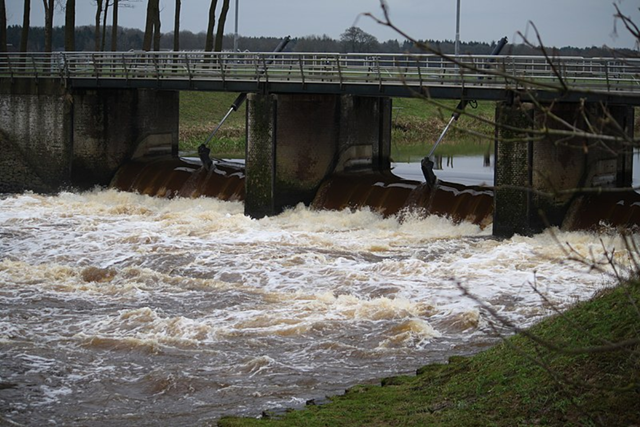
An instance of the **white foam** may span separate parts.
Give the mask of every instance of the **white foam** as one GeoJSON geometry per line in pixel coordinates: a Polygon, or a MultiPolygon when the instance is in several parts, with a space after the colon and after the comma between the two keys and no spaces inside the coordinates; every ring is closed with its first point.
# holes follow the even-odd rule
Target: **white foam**
{"type": "MultiPolygon", "coordinates": [[[[62,194],[57,196],[21,195],[0,199],[0,341],[7,347],[32,345],[34,354],[27,354],[30,366],[49,369],[50,355],[38,356],[40,344],[59,353],[106,352],[101,366],[85,366],[80,374],[71,368],[57,400],[83,376],[100,379],[116,376],[138,382],[140,374],[126,361],[128,352],[155,355],[182,352],[203,362],[196,366],[230,389],[246,390],[254,387],[245,378],[316,378],[319,383],[367,371],[369,376],[381,376],[405,362],[419,364],[437,349],[479,339],[487,327],[487,314],[480,306],[485,302],[518,326],[527,326],[552,312],[540,294],[561,309],[613,283],[605,254],[612,254],[619,266],[629,265],[629,253],[620,237],[553,230],[536,236],[497,240],[490,237],[490,231],[468,223],[456,224],[444,218],[405,215],[402,219],[384,218],[371,210],[317,212],[300,205],[274,217],[257,220],[243,216],[243,204],[209,199],[161,199],[110,190],[62,194]],[[463,295],[463,289],[476,296],[477,300],[463,295]]],[[[269,383],[261,383],[260,398],[269,399],[269,383]]],[[[272,379],[281,390],[285,385],[272,379]]]]}

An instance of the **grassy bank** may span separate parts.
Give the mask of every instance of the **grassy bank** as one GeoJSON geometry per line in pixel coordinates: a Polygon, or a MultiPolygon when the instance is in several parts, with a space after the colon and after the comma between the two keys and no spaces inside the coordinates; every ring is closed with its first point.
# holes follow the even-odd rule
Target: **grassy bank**
{"type": "MultiPolygon", "coordinates": [[[[182,91],[180,95],[180,150],[184,152],[196,152],[198,146],[206,141],[209,135],[219,123],[227,112],[238,94],[231,93],[192,92],[182,91]]],[[[213,157],[234,158],[243,157],[245,150],[245,120],[246,108],[245,104],[236,112],[232,113],[218,132],[210,145],[213,157]]]]}
{"type": "MultiPolygon", "coordinates": [[[[457,105],[457,101],[445,101],[434,103],[419,99],[398,98],[393,100],[392,159],[399,161],[407,161],[411,159],[422,159],[431,148],[447,124],[451,115],[451,110],[457,105]]],[[[204,142],[227,112],[237,94],[231,93],[180,92],[180,151],[195,152],[200,144],[204,142]]],[[[474,135],[480,133],[490,137],[493,131],[491,127],[465,115],[451,129],[436,153],[441,155],[482,154],[491,148],[491,140],[474,135]]],[[[231,114],[210,145],[213,157],[243,157],[245,149],[245,105],[239,111],[231,114]]],[[[479,103],[477,109],[469,108],[468,113],[491,120],[493,116],[494,104],[490,102],[479,103]]]]}
{"type": "Polygon", "coordinates": [[[224,427],[255,426],[428,426],[509,426],[528,425],[579,426],[602,425],[607,426],[638,425],[640,421],[640,283],[633,282],[602,293],[589,302],[583,303],[560,316],[546,320],[528,331],[536,340],[518,334],[489,350],[469,358],[451,358],[448,364],[429,365],[419,370],[416,376],[383,379],[380,386],[358,386],[348,390],[345,395],[330,398],[331,403],[290,412],[286,416],[258,419],[224,418],[218,424],[224,427]],[[615,345],[626,341],[630,342],[626,346],[615,345]]]}

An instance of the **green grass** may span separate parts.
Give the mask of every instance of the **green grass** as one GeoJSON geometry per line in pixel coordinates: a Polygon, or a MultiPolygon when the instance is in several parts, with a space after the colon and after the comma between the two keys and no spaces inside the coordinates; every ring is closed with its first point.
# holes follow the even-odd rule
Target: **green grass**
{"type": "MultiPolygon", "coordinates": [[[[393,100],[394,107],[392,131],[392,157],[394,161],[418,161],[428,154],[445,129],[458,102],[421,99],[398,98],[393,100]]],[[[456,121],[452,125],[435,151],[435,155],[449,156],[480,155],[493,151],[493,127],[481,121],[478,117],[489,121],[493,119],[495,107],[495,102],[478,102],[476,108],[470,105],[465,109],[465,113],[456,121]]]]}
{"type": "Polygon", "coordinates": [[[632,282],[607,291],[559,316],[545,320],[527,332],[545,344],[540,344],[522,334],[506,339],[503,343],[475,356],[467,358],[457,357],[450,359],[448,364],[429,365],[419,369],[417,375],[383,379],[380,386],[358,386],[348,390],[345,395],[332,397],[330,403],[263,419],[223,418],[218,424],[224,427],[257,426],[261,427],[282,426],[373,426],[519,426],[548,425],[553,426],[638,425],[640,419],[640,283],[632,282]],[[606,347],[627,340],[635,340],[630,345],[605,351],[606,347]]]}
{"type": "MultiPolygon", "coordinates": [[[[395,98],[393,103],[392,146],[392,158],[398,161],[419,160],[427,154],[445,128],[458,101],[436,101],[413,98],[395,98]]],[[[226,114],[237,95],[233,93],[189,92],[180,93],[180,151],[185,152],[195,152],[198,146],[204,142],[226,114]]],[[[490,147],[493,131],[491,127],[471,117],[477,115],[489,120],[493,119],[494,103],[488,102],[480,102],[476,110],[470,106],[465,110],[468,114],[463,115],[451,128],[435,153],[446,156],[457,155],[483,155],[490,147]],[[487,137],[480,137],[475,134],[481,134],[487,137]]],[[[240,110],[231,114],[210,144],[213,157],[236,158],[244,157],[245,152],[245,120],[246,108],[244,104],[240,110]]]]}
{"type": "MultiPolygon", "coordinates": [[[[234,93],[200,92],[182,91],[180,95],[180,151],[185,152],[195,152],[200,144],[204,143],[229,110],[231,105],[238,94],[234,93]]],[[[216,157],[233,158],[243,157],[245,150],[245,125],[246,103],[238,111],[232,112],[211,142],[212,156],[216,157]]]]}

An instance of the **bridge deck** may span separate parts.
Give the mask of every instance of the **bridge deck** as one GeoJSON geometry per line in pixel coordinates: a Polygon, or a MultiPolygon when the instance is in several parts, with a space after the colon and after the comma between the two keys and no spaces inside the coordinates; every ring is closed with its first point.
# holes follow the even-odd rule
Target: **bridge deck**
{"type": "Polygon", "coordinates": [[[393,54],[283,53],[134,52],[96,53],[63,52],[51,54],[31,53],[0,54],[0,78],[20,79],[63,78],[71,88],[160,88],[170,90],[192,90],[249,92],[354,94],[368,96],[410,97],[418,93],[440,99],[456,99],[464,97],[471,99],[500,100],[515,92],[524,97],[545,100],[576,101],[580,100],[617,102],[640,106],[640,59],[561,57],[551,58],[532,56],[452,56],[393,54]]]}

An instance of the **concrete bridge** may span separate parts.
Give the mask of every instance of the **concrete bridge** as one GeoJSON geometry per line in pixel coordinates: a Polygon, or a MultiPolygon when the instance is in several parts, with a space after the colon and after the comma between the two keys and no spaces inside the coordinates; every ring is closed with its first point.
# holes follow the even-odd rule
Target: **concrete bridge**
{"type": "Polygon", "coordinates": [[[631,150],[635,106],[640,105],[640,60],[605,58],[556,58],[517,56],[466,56],[351,54],[317,53],[311,54],[283,53],[121,52],[102,53],[0,54],[0,137],[2,156],[0,163],[0,193],[25,190],[54,191],[65,186],[84,188],[109,182],[119,168],[132,159],[164,154],[177,155],[179,91],[219,91],[248,93],[245,213],[256,217],[280,213],[285,207],[311,201],[322,182],[333,173],[364,169],[385,174],[390,168],[392,98],[420,96],[432,99],[497,100],[494,234],[528,233],[563,222],[576,189],[587,191],[604,188],[627,187],[631,184],[631,150]]]}

